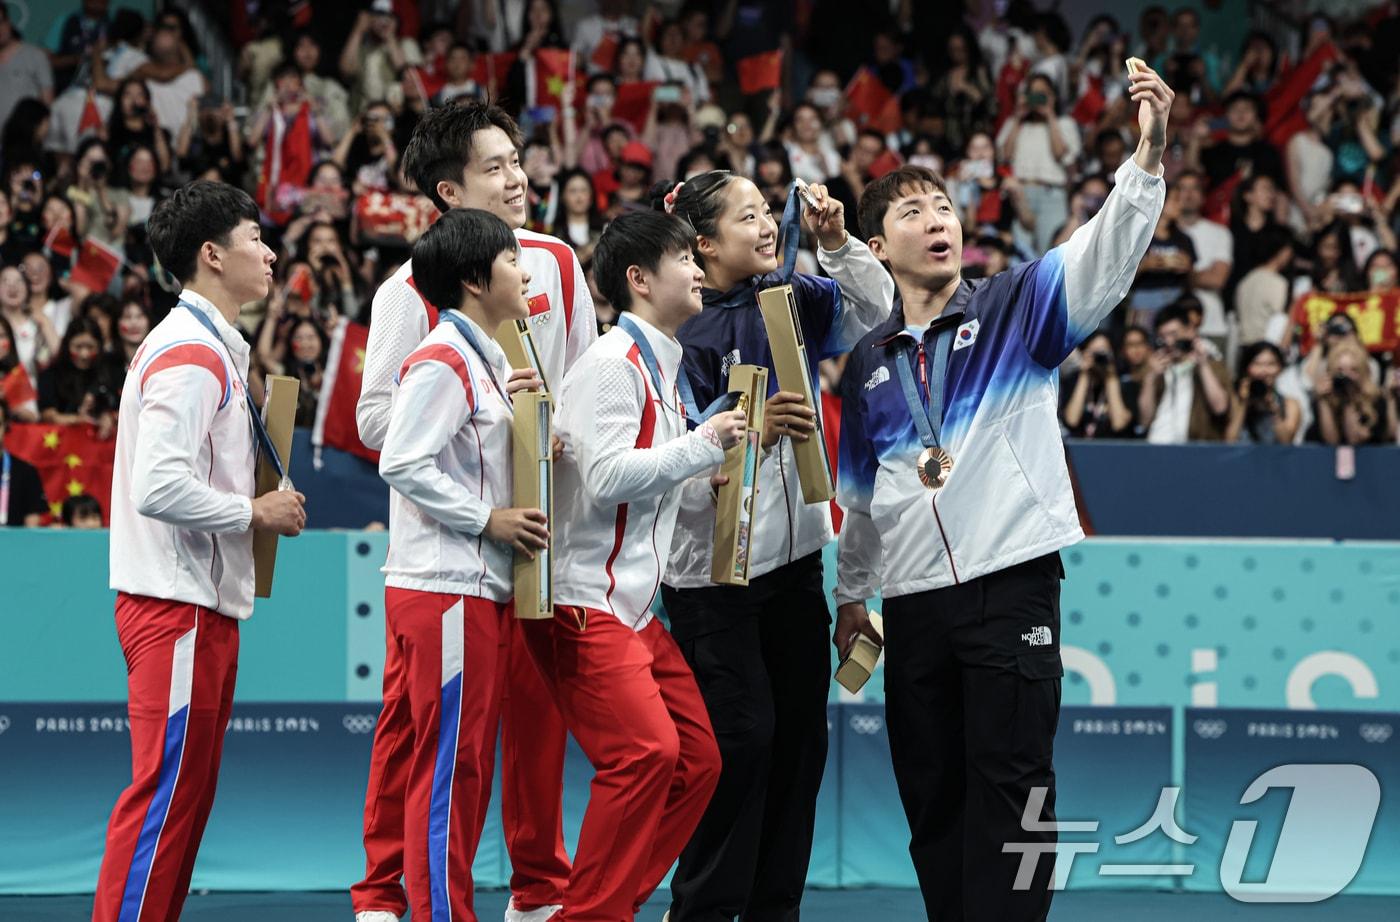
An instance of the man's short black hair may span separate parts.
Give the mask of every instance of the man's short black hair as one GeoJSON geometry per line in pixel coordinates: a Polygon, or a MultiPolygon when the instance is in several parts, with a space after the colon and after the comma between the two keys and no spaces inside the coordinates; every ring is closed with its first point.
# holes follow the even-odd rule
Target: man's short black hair
{"type": "Polygon", "coordinates": [[[1153,319],[1153,332],[1160,331],[1162,327],[1171,322],[1176,321],[1187,327],[1190,327],[1190,317],[1186,307],[1177,302],[1160,309],[1153,319]]]}
{"type": "Polygon", "coordinates": [[[1268,118],[1268,105],[1264,98],[1258,94],[1242,89],[1232,93],[1224,99],[1223,107],[1226,111],[1238,102],[1247,101],[1254,107],[1257,119],[1262,129],[1268,118]]]}
{"type": "Polygon", "coordinates": [[[599,290],[617,310],[631,309],[632,297],[627,278],[628,269],[635,265],[649,272],[656,272],[664,258],[692,251],[696,232],[682,218],[656,211],[636,211],[623,214],[609,224],[596,245],[593,256],[594,277],[599,290]]]}
{"type": "Polygon", "coordinates": [[[200,248],[208,241],[228,247],[231,232],[246,220],[259,221],[259,211],[252,198],[244,190],[225,183],[208,180],[197,180],[178,189],[155,207],[148,222],[147,231],[151,248],[162,266],[183,284],[191,281],[195,276],[200,248]]]}
{"type": "Polygon", "coordinates": [[[413,278],[416,289],[432,305],[440,310],[461,308],[464,296],[463,283],[489,288],[495,260],[504,250],[518,250],[517,240],[506,223],[490,212],[477,209],[454,209],[446,212],[419,238],[412,251],[413,278]]]}
{"type": "Polygon", "coordinates": [[[858,218],[862,237],[866,240],[884,233],[883,220],[889,208],[896,202],[905,196],[916,192],[932,190],[939,192],[950,198],[946,183],[938,173],[925,167],[914,165],[904,165],[888,173],[866,186],[858,205],[858,218]]]}
{"type": "Polygon", "coordinates": [[[505,132],[517,149],[523,147],[523,139],[515,120],[502,109],[494,104],[461,96],[453,104],[431,110],[419,121],[403,154],[402,170],[441,212],[447,212],[451,206],[437,194],[437,183],[445,181],[461,184],[465,169],[470,162],[475,134],[495,126],[505,132]]]}

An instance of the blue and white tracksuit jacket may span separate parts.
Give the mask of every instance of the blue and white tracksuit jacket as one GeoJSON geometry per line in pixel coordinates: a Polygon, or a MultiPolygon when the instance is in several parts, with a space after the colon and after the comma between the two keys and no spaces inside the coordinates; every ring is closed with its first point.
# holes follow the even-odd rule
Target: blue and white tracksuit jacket
{"type": "MultiPolygon", "coordinates": [[[[888,317],[896,288],[888,272],[863,243],[851,237],[835,251],[818,250],[819,262],[832,278],[796,274],[791,278],[815,393],[820,392],[816,377],[819,360],[844,353],[862,336],[888,317]]],[[[704,310],[681,327],[677,335],[684,348],[684,362],[697,405],[701,410],[726,389],[732,364],[757,364],[769,369],[769,396],[780,390],[764,323],[757,301],[758,290],[784,284],[778,273],[745,281],[726,292],[704,290],[704,310]]],[[[751,552],[750,576],[758,577],[820,549],[833,539],[829,503],[804,504],[794,454],[788,438],[783,436],[764,458],[759,470],[758,498],[751,552]]],[[[709,485],[698,479],[682,487],[681,502],[664,583],[679,590],[713,585],[710,579],[715,509],[709,485]]]]}
{"type": "Polygon", "coordinates": [[[923,448],[901,388],[895,357],[899,349],[917,349],[900,308],[854,347],[844,374],[837,499],[846,514],[838,546],[837,604],[910,594],[965,582],[1053,552],[1082,539],[1058,424],[1058,365],[1125,296],[1150,241],[1165,199],[1164,179],[1149,175],[1130,159],[1117,170],[1115,187],[1097,216],[1042,258],[983,280],[965,283],[922,338],[930,359],[936,333],[952,323],[957,325],[947,371],[940,443],[954,458],[953,469],[941,490],[928,491],[917,478],[916,465],[923,448]]]}

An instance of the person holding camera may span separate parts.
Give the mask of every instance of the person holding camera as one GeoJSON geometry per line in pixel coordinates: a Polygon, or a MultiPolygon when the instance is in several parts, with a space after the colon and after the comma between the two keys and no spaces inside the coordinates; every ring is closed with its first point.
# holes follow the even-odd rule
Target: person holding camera
{"type": "Polygon", "coordinates": [[[1360,343],[1349,339],[1340,341],[1329,349],[1325,364],[1314,377],[1314,423],[1307,440],[1332,445],[1357,445],[1390,443],[1396,440],[1396,403],[1393,393],[1380,389],[1369,369],[1370,358],[1360,343]]]}
{"type": "Polygon", "coordinates": [[[104,440],[111,437],[115,430],[117,403],[122,384],[120,366],[102,351],[102,330],[96,322],[87,317],[77,317],[69,324],[56,358],[38,377],[38,400],[42,422],[64,425],[86,423],[98,427],[98,437],[104,440]]]}
{"type": "MultiPolygon", "coordinates": [[[[172,169],[172,156],[169,133],[159,124],[147,84],[139,79],[129,77],[119,83],[115,96],[116,103],[108,119],[106,147],[117,164],[123,164],[134,150],[143,147],[150,148],[156,156],[159,173],[163,175],[172,169]]],[[[122,171],[108,179],[115,185],[123,185],[127,178],[122,171]]]]}
{"type": "Polygon", "coordinates": [[[997,145],[1002,159],[1010,163],[1012,174],[1021,184],[1029,210],[1034,214],[1034,225],[1029,229],[1037,255],[1048,250],[1055,232],[1068,218],[1068,195],[1069,170],[1080,154],[1081,144],[1078,127],[1071,117],[1060,113],[1059,98],[1053,81],[1047,75],[1036,73],[1029,77],[1019,97],[1016,109],[1003,125],[997,137],[997,145]]]}
{"type": "Polygon", "coordinates": [[[1061,420],[1070,437],[1084,439],[1139,438],[1136,421],[1140,385],[1125,375],[1120,375],[1112,341],[1106,333],[1100,332],[1091,336],[1081,348],[1082,361],[1079,368],[1064,375],[1061,384],[1061,393],[1066,395],[1061,412],[1061,420]]]}
{"type": "Polygon", "coordinates": [[[1299,431],[1301,420],[1301,408],[1298,401],[1281,393],[1277,381],[1284,368],[1284,355],[1272,342],[1258,341],[1246,347],[1240,361],[1243,371],[1239,376],[1224,439],[1228,443],[1242,442],[1260,444],[1291,444],[1299,431]]]}
{"type": "Polygon", "coordinates": [[[1231,406],[1228,371],[1223,363],[1215,357],[1207,340],[1196,336],[1184,307],[1174,304],[1160,310],[1154,319],[1155,349],[1148,361],[1149,372],[1144,379],[1139,401],[1139,416],[1148,442],[1154,444],[1180,444],[1190,441],[1221,441],[1224,437],[1231,406]]]}
{"type": "Polygon", "coordinates": [[[356,120],[353,129],[342,138],[331,155],[331,160],[339,166],[350,179],[353,196],[357,197],[373,191],[390,191],[394,185],[399,154],[394,138],[395,122],[393,111],[389,105],[383,102],[370,104],[356,120]]]}
{"type": "Polygon", "coordinates": [[[95,136],[84,140],[77,149],[74,171],[75,177],[66,194],[75,211],[75,236],[93,239],[112,246],[118,246],[125,233],[126,220],[118,212],[116,199],[111,194],[109,180],[111,164],[103,141],[95,136]]]}
{"type": "Polygon", "coordinates": [[[374,102],[387,102],[402,105],[402,86],[398,76],[409,66],[417,66],[423,63],[421,51],[415,39],[399,37],[399,22],[392,0],[373,0],[369,8],[358,13],[354,26],[340,54],[339,63],[340,74],[351,86],[351,112],[374,102]]]}

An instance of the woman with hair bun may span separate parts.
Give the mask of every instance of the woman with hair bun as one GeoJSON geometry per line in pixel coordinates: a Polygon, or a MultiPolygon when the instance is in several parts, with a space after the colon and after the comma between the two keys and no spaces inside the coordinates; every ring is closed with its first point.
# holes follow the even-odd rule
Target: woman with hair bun
{"type": "Polygon", "coordinates": [[[823,581],[821,550],[833,537],[829,505],[803,503],[792,443],[821,437],[814,411],[795,393],[780,391],[757,295],[762,289],[791,283],[812,373],[824,358],[841,354],[888,315],[895,295],[891,278],[866,247],[846,233],[843,207],[820,183],[810,186],[811,202],[802,217],[819,242],[819,261],[832,278],[793,273],[798,214],[790,208],[784,240],[763,192],[750,179],[725,171],[711,171],[679,184],[662,184],[653,191],[653,205],[684,219],[694,231],[694,252],[704,272],[703,311],[678,330],[694,395],[686,414],[696,422],[714,399],[726,392],[730,366],[744,362],[768,367],[769,386],[748,587],[720,586],[710,581],[715,511],[709,488],[703,484],[685,486],[662,592],[672,631],[702,690],[722,756],[723,768],[715,794],[680,860],[672,885],[671,922],[729,917],[757,912],[766,918],[796,918],[810,857],[816,801],[827,755],[826,703],[830,681],[830,617],[823,581]]]}

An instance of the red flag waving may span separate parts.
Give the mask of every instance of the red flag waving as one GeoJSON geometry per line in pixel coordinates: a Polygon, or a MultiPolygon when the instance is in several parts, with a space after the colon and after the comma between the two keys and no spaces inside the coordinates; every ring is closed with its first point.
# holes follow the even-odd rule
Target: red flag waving
{"type": "Polygon", "coordinates": [[[652,96],[658,84],[649,80],[618,85],[612,111],[612,115],[615,120],[627,122],[639,134],[644,131],[650,109],[652,96]]]}
{"type": "Polygon", "coordinates": [[[11,371],[0,378],[0,399],[13,411],[38,414],[37,395],[27,371],[22,365],[16,365],[11,371]]]}
{"type": "Polygon", "coordinates": [[[566,87],[572,82],[574,55],[569,49],[541,48],[534,52],[526,67],[526,99],[528,107],[542,107],[561,108],[566,87]]]}
{"type": "Polygon", "coordinates": [[[736,63],[741,92],[746,95],[750,95],[779,88],[781,81],[783,54],[781,49],[753,55],[741,59],[736,63]]]}
{"type": "Polygon", "coordinates": [[[90,87],[87,92],[78,128],[77,135],[81,137],[91,132],[99,132],[103,124],[103,118],[97,105],[94,90],[90,87]]]}
{"type": "Polygon", "coordinates": [[[598,71],[613,71],[616,57],[620,44],[619,35],[615,32],[610,32],[605,34],[595,47],[590,58],[590,62],[598,71]]]}
{"type": "Polygon", "coordinates": [[[94,238],[86,238],[78,252],[78,258],[70,273],[70,281],[86,288],[92,292],[101,292],[107,289],[123,262],[122,254],[108,245],[94,238]]]}
{"type": "Polygon", "coordinates": [[[1303,108],[1303,103],[1317,79],[1326,67],[1337,58],[1339,53],[1335,45],[1329,41],[1317,48],[1297,65],[1278,79],[1267,94],[1268,118],[1264,133],[1270,143],[1281,150],[1295,134],[1307,128],[1306,113],[1303,108]]]}
{"type": "Polygon", "coordinates": [[[380,454],[366,447],[359,437],[355,413],[360,394],[368,339],[368,327],[343,318],[332,334],[311,442],[319,449],[323,445],[351,453],[377,464],[380,454]]]}
{"type": "Polygon", "coordinates": [[[257,189],[257,203],[276,223],[283,224],[292,217],[292,204],[285,193],[289,190],[305,188],[313,165],[313,150],[311,132],[311,111],[309,103],[304,103],[290,121],[279,111],[269,120],[263,166],[257,189]]]}
{"type": "Polygon", "coordinates": [[[71,257],[76,245],[70,230],[66,225],[57,225],[50,230],[44,241],[44,249],[53,255],[65,258],[71,257]]]}
{"type": "Polygon", "coordinates": [[[901,122],[898,98],[869,69],[861,68],[846,89],[847,113],[859,127],[867,127],[884,132],[897,131],[901,122]]]}
{"type": "Polygon", "coordinates": [[[478,86],[486,90],[494,97],[507,85],[510,70],[517,58],[516,52],[495,53],[481,54],[476,57],[472,77],[478,86]]]}
{"type": "Polygon", "coordinates": [[[11,426],[6,439],[6,447],[14,456],[26,461],[38,470],[51,515],[58,518],[63,501],[69,497],[86,493],[96,498],[103,510],[104,523],[109,520],[112,473],[115,451],[115,439],[98,440],[96,427],[89,424],[60,425],[15,423],[11,426]]]}

